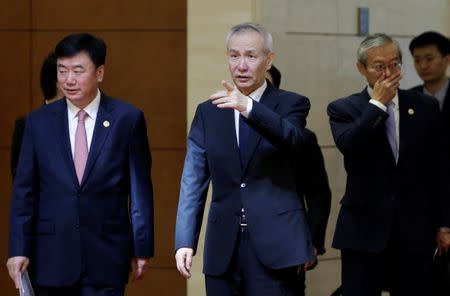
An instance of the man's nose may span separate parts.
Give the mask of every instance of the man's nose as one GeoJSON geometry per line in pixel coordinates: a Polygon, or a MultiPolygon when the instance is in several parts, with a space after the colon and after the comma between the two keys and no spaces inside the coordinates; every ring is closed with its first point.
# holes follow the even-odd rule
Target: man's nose
{"type": "Polygon", "coordinates": [[[69,71],[67,75],[66,82],[67,83],[74,83],[76,81],[75,78],[75,73],[70,71],[69,71]]]}
{"type": "Polygon", "coordinates": [[[245,59],[246,58],[242,58],[242,60],[241,58],[238,65],[238,69],[241,71],[245,71],[247,68],[247,63],[245,59]]]}
{"type": "Polygon", "coordinates": [[[385,76],[385,77],[389,77],[392,73],[392,71],[389,66],[386,66],[384,70],[385,76]]]}

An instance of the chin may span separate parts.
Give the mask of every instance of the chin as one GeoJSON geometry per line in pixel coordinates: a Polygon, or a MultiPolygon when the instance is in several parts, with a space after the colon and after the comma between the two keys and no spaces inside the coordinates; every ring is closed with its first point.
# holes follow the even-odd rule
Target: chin
{"type": "Polygon", "coordinates": [[[82,99],[78,97],[74,97],[66,96],[66,98],[70,100],[72,102],[77,102],[82,100],[82,99]]]}
{"type": "Polygon", "coordinates": [[[249,81],[249,82],[242,83],[238,82],[235,83],[238,88],[246,89],[250,89],[254,87],[254,83],[249,81]]]}

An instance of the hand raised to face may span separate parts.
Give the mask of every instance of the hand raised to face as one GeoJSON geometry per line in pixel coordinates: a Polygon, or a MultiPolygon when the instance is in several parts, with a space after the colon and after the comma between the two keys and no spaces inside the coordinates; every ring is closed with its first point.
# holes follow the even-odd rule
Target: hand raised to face
{"type": "Polygon", "coordinates": [[[400,71],[393,73],[387,77],[384,72],[375,83],[374,85],[372,98],[386,105],[394,98],[396,94],[399,87],[402,76],[400,71]]]}

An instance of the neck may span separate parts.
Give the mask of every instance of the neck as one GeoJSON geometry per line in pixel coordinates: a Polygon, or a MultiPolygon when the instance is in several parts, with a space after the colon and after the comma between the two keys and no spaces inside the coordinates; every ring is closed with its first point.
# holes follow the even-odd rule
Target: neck
{"type": "Polygon", "coordinates": [[[257,89],[250,89],[252,90],[244,89],[238,89],[243,95],[247,96],[252,93],[252,92],[256,90],[257,89]]]}
{"type": "Polygon", "coordinates": [[[72,100],[68,99],[73,105],[81,109],[83,109],[91,103],[95,98],[94,96],[93,98],[92,98],[88,100],[81,100],[83,101],[77,100],[72,100]]]}
{"type": "Polygon", "coordinates": [[[424,86],[428,91],[434,95],[435,94],[443,87],[446,82],[447,82],[448,78],[447,76],[444,76],[438,80],[425,82],[424,85],[424,86]]]}

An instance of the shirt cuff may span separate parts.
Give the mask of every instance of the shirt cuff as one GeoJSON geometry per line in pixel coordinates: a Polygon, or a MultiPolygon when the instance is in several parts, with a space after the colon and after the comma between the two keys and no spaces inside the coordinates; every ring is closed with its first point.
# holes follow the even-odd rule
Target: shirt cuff
{"type": "Polygon", "coordinates": [[[240,112],[242,116],[246,117],[244,118],[248,118],[248,117],[252,109],[253,105],[253,100],[249,97],[247,96],[248,101],[247,102],[247,109],[244,111],[240,112]]]}
{"type": "Polygon", "coordinates": [[[370,103],[378,107],[384,111],[385,112],[387,111],[387,107],[382,103],[376,100],[372,99],[368,101],[370,102],[368,103],[370,103]]]}

